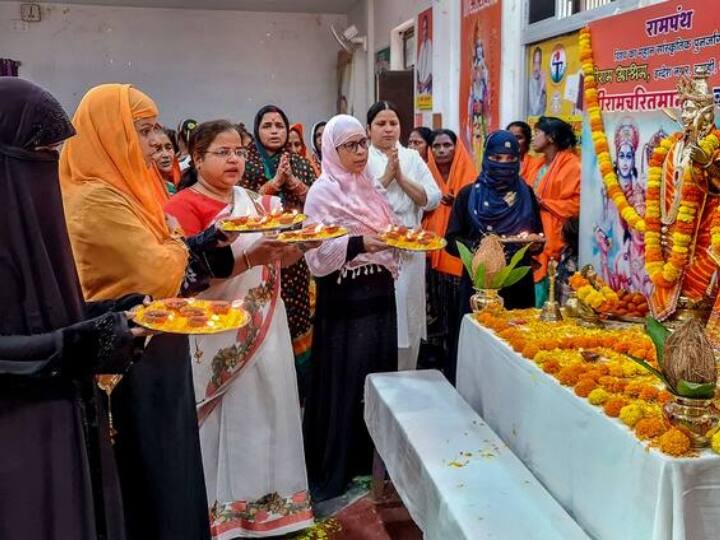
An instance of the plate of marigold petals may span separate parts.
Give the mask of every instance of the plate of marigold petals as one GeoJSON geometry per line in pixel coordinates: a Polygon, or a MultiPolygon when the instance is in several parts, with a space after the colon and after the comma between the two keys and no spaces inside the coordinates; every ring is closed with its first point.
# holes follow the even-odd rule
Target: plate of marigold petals
{"type": "Polygon", "coordinates": [[[222,301],[178,298],[171,298],[152,302],[137,309],[132,312],[132,320],[137,324],[148,329],[165,333],[190,335],[213,334],[240,328],[246,325],[250,318],[248,313],[238,303],[222,301]]]}
{"type": "Polygon", "coordinates": [[[301,229],[283,232],[277,235],[277,240],[290,243],[312,242],[323,241],[342,237],[348,235],[348,230],[344,227],[337,225],[331,225],[317,224],[315,225],[307,226],[301,229]]]}
{"type": "Polygon", "coordinates": [[[391,247],[403,250],[421,252],[435,251],[443,249],[446,245],[446,240],[433,232],[419,229],[410,229],[400,226],[391,226],[390,228],[379,235],[380,240],[391,247]]]}
{"type": "Polygon", "coordinates": [[[278,209],[269,214],[261,215],[250,215],[221,219],[216,226],[222,230],[228,232],[239,232],[244,233],[272,231],[286,229],[299,225],[308,217],[296,211],[286,212],[281,209],[278,209]]]}

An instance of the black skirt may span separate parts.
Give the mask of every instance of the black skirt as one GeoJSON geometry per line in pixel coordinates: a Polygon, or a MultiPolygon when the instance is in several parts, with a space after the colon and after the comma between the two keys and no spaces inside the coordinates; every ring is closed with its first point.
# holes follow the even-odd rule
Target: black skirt
{"type": "Polygon", "coordinates": [[[353,477],[371,472],[373,446],[365,425],[363,415],[364,388],[366,376],[371,373],[397,371],[397,326],[393,276],[385,269],[375,266],[372,273],[365,273],[365,268],[353,278],[349,275],[338,283],[338,272],[317,279],[317,304],[312,352],[312,379],[304,417],[304,436],[307,465],[312,496],[316,502],[341,495],[353,477]]]}
{"type": "Polygon", "coordinates": [[[123,496],[128,539],[202,540],[210,538],[207,500],[201,455],[188,339],[184,336],[162,335],[153,337],[140,360],[118,385],[112,395],[112,408],[117,429],[115,452],[123,496]]]}

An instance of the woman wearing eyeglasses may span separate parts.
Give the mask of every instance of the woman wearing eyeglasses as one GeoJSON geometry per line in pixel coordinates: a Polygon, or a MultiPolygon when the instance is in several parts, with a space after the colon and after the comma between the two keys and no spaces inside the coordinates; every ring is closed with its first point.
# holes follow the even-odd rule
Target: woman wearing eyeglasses
{"type": "Polygon", "coordinates": [[[369,142],[362,124],[356,118],[338,114],[325,127],[322,142],[322,174],[310,189],[304,210],[311,220],[341,225],[349,229],[349,236],[327,242],[306,254],[306,260],[317,282],[317,296],[311,384],[304,416],[304,436],[309,478],[314,502],[341,495],[354,476],[369,474],[372,460],[372,444],[363,420],[363,391],[365,378],[370,373],[397,370],[397,331],[394,284],[398,271],[398,260],[394,252],[377,238],[378,233],[394,223],[394,215],[387,198],[377,189],[367,167],[369,142]]]}
{"type": "MultiPolygon", "coordinates": [[[[441,193],[428,167],[417,151],[406,148],[399,143],[401,131],[399,117],[393,104],[386,101],[379,101],[370,108],[367,115],[367,128],[372,143],[369,152],[368,168],[379,188],[384,191],[400,225],[413,229],[419,228],[424,211],[433,211],[440,203],[441,193]]],[[[421,338],[426,338],[425,253],[401,252],[401,267],[396,288],[396,297],[398,329],[398,369],[405,370],[416,368],[421,338]]]]}
{"type": "MultiPolygon", "coordinates": [[[[246,167],[240,183],[241,186],[264,195],[278,196],[285,209],[302,211],[307,192],[315,177],[311,163],[306,158],[288,152],[288,145],[290,126],[286,115],[281,109],[273,105],[266,105],[256,114],[254,125],[254,144],[250,144],[246,167]]],[[[312,328],[310,308],[310,275],[304,260],[282,270],[282,298],[286,305],[293,343],[301,397],[303,399],[305,392],[306,381],[309,371],[310,345],[312,340],[312,328]]]]}
{"type": "MultiPolygon", "coordinates": [[[[190,344],[203,459],[212,533],[214,539],[264,535],[283,535],[309,526],[312,522],[303,451],[299,402],[292,347],[285,306],[280,297],[280,268],[301,260],[303,251],[299,248],[259,234],[241,234],[232,244],[236,257],[236,276],[216,283],[199,296],[208,299],[230,301],[242,300],[252,316],[248,325],[239,331],[231,331],[211,336],[191,336],[190,344]]],[[[226,120],[201,123],[190,138],[190,150],[197,173],[197,183],[179,193],[166,204],[165,211],[177,218],[187,235],[207,229],[221,218],[264,214],[280,206],[279,198],[258,195],[235,185],[244,172],[246,151],[236,128],[226,120]]]]}

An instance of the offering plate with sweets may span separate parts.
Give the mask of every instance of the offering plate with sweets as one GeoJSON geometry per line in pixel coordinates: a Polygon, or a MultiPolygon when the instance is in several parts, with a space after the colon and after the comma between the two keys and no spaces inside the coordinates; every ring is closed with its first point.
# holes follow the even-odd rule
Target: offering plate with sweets
{"type": "Polygon", "coordinates": [[[445,239],[437,235],[433,232],[419,229],[410,229],[400,226],[390,226],[388,229],[379,235],[380,240],[389,246],[395,248],[410,251],[423,252],[442,250],[446,245],[445,239]]]}
{"type": "Polygon", "coordinates": [[[136,324],[158,332],[190,335],[213,334],[240,328],[246,325],[250,319],[248,313],[238,305],[229,302],[194,299],[173,298],[152,302],[133,311],[133,320],[136,324]]]}
{"type": "Polygon", "coordinates": [[[328,225],[319,224],[308,226],[301,229],[283,232],[276,236],[278,240],[290,243],[312,242],[323,241],[331,239],[339,238],[348,234],[348,230],[344,227],[337,225],[328,225]]]}
{"type": "Polygon", "coordinates": [[[295,210],[287,212],[280,208],[268,214],[258,216],[252,215],[221,219],[218,223],[218,227],[225,232],[239,232],[243,233],[260,232],[265,232],[286,229],[299,225],[306,219],[305,215],[295,210]]]}

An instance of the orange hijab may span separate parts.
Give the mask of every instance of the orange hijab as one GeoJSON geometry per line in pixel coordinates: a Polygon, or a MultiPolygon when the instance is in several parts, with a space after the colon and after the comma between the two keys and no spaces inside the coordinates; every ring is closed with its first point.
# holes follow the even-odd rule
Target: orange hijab
{"type": "Polygon", "coordinates": [[[60,174],[62,190],[69,196],[84,188],[87,182],[97,181],[107,184],[127,198],[138,217],[153,233],[160,240],[169,239],[170,235],[162,205],[168,200],[168,194],[155,167],[146,163],[134,125],[137,120],[158,115],[158,110],[153,100],[140,91],[126,84],[103,84],[92,89],[82,99],[72,121],[78,135],[66,141],[60,160],[60,174]]]}
{"type": "MultiPolygon", "coordinates": [[[[457,195],[463,187],[474,182],[477,177],[477,170],[472,159],[462,142],[458,138],[455,148],[455,152],[448,178],[448,182],[446,183],[435,162],[431,151],[428,152],[428,166],[443,196],[450,194],[457,195]]],[[[456,257],[449,254],[444,250],[430,252],[431,267],[435,270],[458,277],[462,275],[462,262],[456,257]]],[[[423,219],[423,228],[432,231],[441,236],[445,235],[449,221],[452,208],[441,203],[435,210],[427,214],[423,219]]]]}
{"type": "Polygon", "coordinates": [[[300,156],[306,159],[309,159],[308,150],[304,138],[304,129],[301,123],[296,123],[290,126],[290,131],[295,131],[299,136],[302,148],[300,156]]]}

